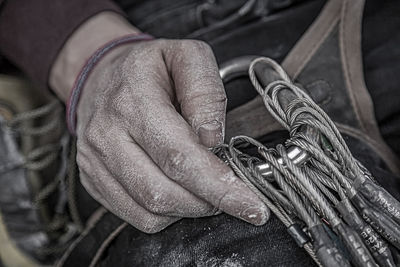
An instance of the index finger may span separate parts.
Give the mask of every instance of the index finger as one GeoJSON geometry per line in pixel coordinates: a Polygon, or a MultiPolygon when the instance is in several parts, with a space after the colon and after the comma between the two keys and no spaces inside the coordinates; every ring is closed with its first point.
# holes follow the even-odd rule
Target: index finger
{"type": "Polygon", "coordinates": [[[171,105],[167,105],[162,103],[158,103],[149,111],[154,114],[147,114],[147,119],[136,125],[135,129],[131,129],[131,133],[136,141],[162,170],[167,176],[200,198],[212,204],[227,213],[240,218],[251,223],[258,225],[264,224],[268,220],[269,214],[269,210],[251,190],[235,175],[231,169],[199,143],[199,139],[187,123],[174,109],[171,105]]]}
{"type": "Polygon", "coordinates": [[[198,135],[203,145],[210,147],[215,146],[223,142],[224,136],[226,105],[226,96],[224,87],[221,79],[219,75],[218,67],[212,50],[210,46],[204,42],[196,40],[180,40],[174,42],[174,49],[168,49],[163,52],[167,68],[169,69],[175,88],[177,100],[180,106],[181,114],[198,135]]]}

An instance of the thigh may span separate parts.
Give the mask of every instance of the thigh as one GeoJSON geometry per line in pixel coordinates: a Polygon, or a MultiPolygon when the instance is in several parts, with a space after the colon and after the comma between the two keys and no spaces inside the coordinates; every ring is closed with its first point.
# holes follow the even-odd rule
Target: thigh
{"type": "Polygon", "coordinates": [[[282,223],[274,215],[264,226],[256,227],[225,214],[216,216],[197,219],[183,219],[159,233],[150,235],[141,232],[132,227],[126,228],[117,238],[108,251],[100,266],[314,266],[313,262],[303,249],[299,248],[287,233],[282,223]]]}

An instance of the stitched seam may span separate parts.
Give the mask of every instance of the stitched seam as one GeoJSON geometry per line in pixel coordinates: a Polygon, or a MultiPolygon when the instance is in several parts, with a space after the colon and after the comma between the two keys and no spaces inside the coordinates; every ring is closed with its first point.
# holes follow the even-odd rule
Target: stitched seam
{"type": "MultiPolygon", "coordinates": [[[[350,71],[350,68],[347,61],[348,53],[347,48],[344,42],[345,42],[345,35],[344,37],[345,30],[346,20],[348,16],[347,14],[348,10],[348,2],[349,1],[345,0],[343,4],[341,15],[341,20],[339,24],[339,39],[341,59],[346,85],[346,90],[348,91],[352,105],[355,107],[355,114],[359,123],[360,123],[360,127],[366,132],[366,128],[364,123],[361,119],[359,106],[357,104],[354,98],[353,92],[350,90],[352,81],[352,75],[350,71]]],[[[357,34],[359,33],[354,33],[357,34]]]]}
{"type": "Polygon", "coordinates": [[[294,79],[298,76],[305,66],[315,54],[318,50],[320,46],[327,38],[337,24],[338,20],[337,16],[333,21],[333,23],[329,26],[327,31],[324,33],[319,41],[313,44],[310,51],[304,59],[302,64],[299,66],[297,70],[293,75],[292,79],[294,79]]]}
{"type": "Polygon", "coordinates": [[[396,174],[400,174],[400,168],[398,167],[400,163],[397,157],[387,145],[380,140],[375,140],[368,135],[363,132],[352,127],[335,122],[340,132],[347,134],[353,137],[361,140],[368,144],[383,160],[387,164],[388,168],[396,174]]]}

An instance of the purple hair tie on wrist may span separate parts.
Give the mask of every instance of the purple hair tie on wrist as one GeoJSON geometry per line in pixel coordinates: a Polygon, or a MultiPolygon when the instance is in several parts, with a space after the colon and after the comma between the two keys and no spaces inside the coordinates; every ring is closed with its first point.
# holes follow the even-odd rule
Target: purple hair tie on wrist
{"type": "Polygon", "coordinates": [[[76,79],[73,87],[70,94],[66,109],[66,115],[67,127],[71,134],[76,135],[76,112],[79,100],[82,90],[89,75],[92,70],[101,59],[110,51],[114,48],[120,45],[134,42],[146,40],[151,40],[155,38],[150,35],[146,34],[132,34],[123,36],[113,40],[107,43],[103,46],[95,51],[92,55],[86,62],[76,79]]]}

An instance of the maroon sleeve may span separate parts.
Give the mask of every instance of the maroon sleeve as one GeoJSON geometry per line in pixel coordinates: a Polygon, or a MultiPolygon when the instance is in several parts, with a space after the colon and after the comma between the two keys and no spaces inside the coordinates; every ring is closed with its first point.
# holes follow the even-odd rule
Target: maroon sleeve
{"type": "Polygon", "coordinates": [[[48,77],[51,66],[63,44],[75,29],[86,20],[96,14],[103,11],[113,11],[122,13],[115,3],[109,0],[0,0],[0,53],[23,71],[34,81],[43,87],[47,87],[48,77]]]}

